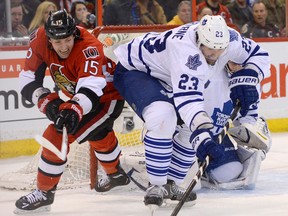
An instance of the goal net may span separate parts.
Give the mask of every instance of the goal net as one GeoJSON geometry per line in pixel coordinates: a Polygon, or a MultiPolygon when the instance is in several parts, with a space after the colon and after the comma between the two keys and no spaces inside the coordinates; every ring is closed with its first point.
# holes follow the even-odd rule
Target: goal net
{"type": "MultiPolygon", "coordinates": [[[[130,173],[134,171],[133,178],[143,184],[147,183],[144,154],[144,148],[142,143],[143,131],[144,129],[142,121],[127,104],[125,106],[121,115],[115,122],[114,129],[122,150],[121,160],[121,164],[125,171],[130,173]]],[[[96,179],[97,161],[96,161],[94,152],[90,150],[89,143],[86,142],[80,145],[76,143],[71,144],[67,163],[63,174],[57,188],[60,189],[77,188],[90,185],[91,188],[94,188],[96,179]]],[[[92,32],[104,45],[104,51],[105,55],[116,62],[118,62],[113,52],[114,49],[121,44],[129,41],[136,37],[152,31],[159,32],[172,28],[172,26],[160,25],[154,25],[152,26],[102,26],[95,28],[92,32]]],[[[41,149],[26,166],[15,172],[6,173],[0,177],[0,187],[19,190],[30,190],[36,188],[36,182],[38,163],[41,153],[41,149]]],[[[101,168],[98,171],[98,177],[105,175],[101,168]]],[[[137,188],[136,184],[131,184],[130,189],[137,188]]]]}

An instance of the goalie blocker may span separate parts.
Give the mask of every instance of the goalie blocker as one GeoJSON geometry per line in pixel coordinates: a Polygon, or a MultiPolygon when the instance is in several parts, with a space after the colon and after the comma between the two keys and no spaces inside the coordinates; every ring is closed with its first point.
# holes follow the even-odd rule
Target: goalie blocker
{"type": "Polygon", "coordinates": [[[236,126],[238,121],[233,122],[234,126],[228,130],[229,135],[226,140],[223,141],[224,145],[230,146],[235,145],[235,149],[243,167],[242,171],[238,177],[231,180],[225,181],[225,177],[223,177],[223,173],[230,173],[228,172],[223,172],[224,169],[233,169],[236,167],[229,167],[225,164],[223,165],[206,171],[201,179],[201,183],[202,187],[213,189],[231,190],[232,189],[242,189],[253,190],[255,186],[262,161],[265,159],[267,153],[270,149],[272,141],[271,138],[270,133],[265,120],[263,117],[259,117],[255,124],[244,123],[240,125],[236,126]]]}

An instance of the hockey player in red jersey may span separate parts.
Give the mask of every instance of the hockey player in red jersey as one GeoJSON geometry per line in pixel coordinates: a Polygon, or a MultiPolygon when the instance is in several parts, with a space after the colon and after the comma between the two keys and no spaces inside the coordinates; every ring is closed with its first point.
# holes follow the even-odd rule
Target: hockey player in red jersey
{"type": "MultiPolygon", "coordinates": [[[[24,67],[19,76],[21,87],[21,93],[25,99],[38,106],[39,110],[47,116],[52,122],[43,133],[43,137],[52,143],[61,150],[63,124],[67,127],[68,137],[68,145],[75,141],[81,144],[87,140],[95,151],[97,158],[107,174],[108,178],[103,179],[98,182],[96,188],[98,192],[107,191],[114,187],[129,184],[130,180],[120,165],[119,157],[121,152],[113,128],[114,121],[122,112],[124,101],[114,88],[112,81],[115,64],[109,59],[104,56],[102,44],[84,28],[77,27],[73,18],[65,10],[61,10],[50,14],[46,24],[30,35],[30,45],[24,67]],[[43,81],[47,67],[49,68],[51,77],[55,83],[70,100],[64,101],[55,93],[51,93],[48,88],[43,87],[43,81]]],[[[57,185],[64,170],[66,161],[62,160],[46,148],[43,148],[39,163],[37,179],[37,188],[29,194],[20,198],[16,202],[16,213],[24,212],[49,210],[54,198],[57,185]]]]}
{"type": "Polygon", "coordinates": [[[207,7],[211,9],[213,15],[218,15],[222,16],[225,21],[226,21],[227,25],[228,25],[233,22],[232,19],[231,15],[229,11],[225,5],[221,4],[222,3],[218,0],[206,0],[208,1],[203,1],[197,5],[196,10],[198,15],[202,8],[207,7]]]}

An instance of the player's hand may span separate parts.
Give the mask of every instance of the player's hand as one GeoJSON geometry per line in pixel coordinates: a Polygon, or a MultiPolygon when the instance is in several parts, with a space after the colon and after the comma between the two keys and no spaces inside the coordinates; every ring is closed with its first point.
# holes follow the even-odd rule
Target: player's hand
{"type": "Polygon", "coordinates": [[[258,74],[256,71],[249,69],[243,69],[241,70],[236,72],[232,74],[229,84],[231,90],[230,97],[233,103],[234,108],[237,104],[237,100],[239,100],[241,106],[240,115],[245,116],[249,110],[250,105],[254,104],[255,103],[259,100],[259,94],[257,90],[256,85],[259,83],[258,74]]]}
{"type": "Polygon", "coordinates": [[[54,122],[55,119],[59,112],[59,106],[65,102],[61,99],[59,97],[57,93],[48,93],[39,98],[38,103],[37,105],[39,110],[46,115],[48,119],[54,122]]]}
{"type": "Polygon", "coordinates": [[[200,161],[204,161],[206,157],[206,156],[210,156],[211,160],[219,160],[224,154],[224,149],[222,145],[216,143],[212,138],[212,133],[207,129],[198,129],[193,132],[190,138],[190,142],[192,146],[196,152],[196,155],[200,161]]]}
{"type": "Polygon", "coordinates": [[[60,105],[59,109],[59,113],[54,123],[58,131],[62,132],[63,125],[65,125],[67,129],[67,133],[70,134],[75,134],[80,121],[82,120],[83,114],[83,110],[80,105],[73,101],[68,101],[60,105]]]}

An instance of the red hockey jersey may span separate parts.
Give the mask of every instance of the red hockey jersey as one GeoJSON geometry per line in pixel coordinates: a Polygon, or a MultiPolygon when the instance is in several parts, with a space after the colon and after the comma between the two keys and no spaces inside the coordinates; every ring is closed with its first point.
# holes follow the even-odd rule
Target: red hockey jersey
{"type": "MultiPolygon", "coordinates": [[[[45,33],[43,26],[30,35],[30,47],[28,51],[23,72],[30,73],[30,80],[26,79],[27,85],[35,79],[44,79],[43,74],[47,67],[49,68],[50,74],[55,83],[63,92],[63,93],[71,98],[82,87],[91,88],[100,98],[100,102],[105,102],[116,99],[122,99],[121,97],[112,84],[115,65],[111,60],[104,56],[103,46],[99,40],[89,33],[85,28],[77,27],[79,31],[78,36],[75,40],[74,46],[68,58],[66,59],[60,59],[56,52],[52,48],[45,33]],[[85,82],[83,82],[83,78],[85,78],[85,82]],[[34,78],[32,74],[34,73],[34,78]]],[[[29,90],[28,91],[26,86],[25,91],[33,93],[33,89],[29,90]]],[[[25,82],[23,88],[25,87],[25,82]]],[[[32,96],[27,97],[31,98],[32,96]]]]}
{"type": "Polygon", "coordinates": [[[227,7],[221,4],[219,4],[217,8],[214,8],[209,5],[208,5],[206,1],[204,1],[200,3],[196,6],[196,11],[198,15],[200,10],[201,11],[203,7],[209,7],[212,11],[213,15],[218,15],[222,16],[225,20],[227,24],[232,23],[232,18],[230,13],[227,7]]]}

